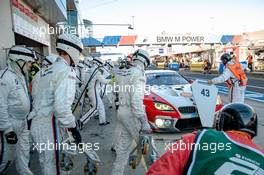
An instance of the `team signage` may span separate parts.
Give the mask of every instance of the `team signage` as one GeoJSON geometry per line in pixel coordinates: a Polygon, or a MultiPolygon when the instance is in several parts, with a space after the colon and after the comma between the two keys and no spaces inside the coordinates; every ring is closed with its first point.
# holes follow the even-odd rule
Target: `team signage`
{"type": "Polygon", "coordinates": [[[182,43],[180,44],[184,43],[188,44],[189,43],[204,43],[205,41],[205,37],[201,35],[160,35],[162,36],[157,36],[156,38],[156,42],[160,44],[161,43],[165,43],[163,44],[170,43],[182,43]]]}
{"type": "Polygon", "coordinates": [[[26,37],[43,44],[49,46],[50,42],[50,37],[47,32],[42,32],[42,29],[46,29],[48,28],[48,24],[41,18],[36,15],[36,14],[32,12],[34,11],[28,7],[24,2],[16,0],[13,0],[12,2],[13,22],[13,26],[14,32],[26,37]]]}

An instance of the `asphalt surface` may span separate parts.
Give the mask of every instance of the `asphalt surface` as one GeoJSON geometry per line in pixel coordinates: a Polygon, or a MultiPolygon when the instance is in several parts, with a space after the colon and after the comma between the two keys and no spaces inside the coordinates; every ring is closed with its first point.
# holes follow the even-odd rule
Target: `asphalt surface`
{"type": "MultiPolygon", "coordinates": [[[[99,144],[99,149],[97,152],[101,160],[98,175],[109,175],[111,171],[113,163],[115,159],[115,155],[110,149],[112,144],[113,134],[116,122],[116,113],[115,109],[108,108],[108,102],[104,99],[106,110],[107,118],[111,123],[106,126],[99,126],[98,123],[99,123],[98,119],[91,119],[85,126],[84,130],[81,131],[82,136],[84,143],[90,145],[99,144]]],[[[259,144],[264,149],[264,115],[262,115],[264,112],[264,103],[249,100],[244,101],[254,107],[258,115],[258,136],[254,138],[255,143],[259,144]]],[[[142,159],[141,163],[136,170],[132,170],[127,164],[124,175],[142,175],[146,172],[149,165],[149,155],[148,155],[142,159]]],[[[160,137],[156,140],[157,148],[160,154],[164,153],[166,146],[168,142],[174,142],[176,137],[179,137],[174,134],[166,134],[158,136],[160,137]]],[[[250,90],[262,93],[264,92],[264,82],[262,77],[249,77],[249,85],[255,86],[257,87],[248,87],[250,90]]],[[[74,168],[72,172],[73,175],[83,175],[83,167],[85,163],[85,158],[84,154],[78,154],[74,162],[74,168]]],[[[35,152],[31,154],[31,161],[30,166],[32,170],[35,175],[40,175],[40,169],[38,161],[37,153],[35,152]]],[[[205,75],[197,73],[187,72],[181,72],[185,77],[192,79],[207,79],[215,77],[217,75],[205,75]]],[[[11,166],[6,174],[9,175],[14,175],[18,174],[15,170],[14,166],[11,166]]],[[[228,100],[226,94],[220,94],[223,101],[226,104],[228,100]]]]}
{"type": "MultiPolygon", "coordinates": [[[[250,91],[262,93],[264,94],[264,73],[255,75],[257,74],[248,73],[248,81],[247,90],[250,91]]],[[[219,75],[215,74],[205,74],[198,72],[180,71],[179,73],[186,77],[186,78],[191,79],[201,79],[206,80],[211,79],[219,75]]],[[[218,85],[225,86],[226,86],[225,83],[223,83],[221,84],[218,85]]]]}

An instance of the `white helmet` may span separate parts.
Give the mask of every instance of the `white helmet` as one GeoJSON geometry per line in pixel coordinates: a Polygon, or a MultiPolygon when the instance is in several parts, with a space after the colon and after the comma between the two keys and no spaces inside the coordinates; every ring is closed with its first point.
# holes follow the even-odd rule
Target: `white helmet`
{"type": "Polygon", "coordinates": [[[93,58],[89,56],[87,57],[85,57],[83,62],[84,66],[86,66],[91,67],[92,65],[93,58]]]}
{"type": "Polygon", "coordinates": [[[80,60],[77,65],[79,68],[84,68],[84,61],[82,60],[80,60]]]}
{"type": "Polygon", "coordinates": [[[34,62],[36,58],[35,52],[31,49],[28,48],[24,46],[14,46],[9,50],[8,57],[8,64],[16,70],[14,71],[18,71],[21,72],[25,77],[28,68],[29,67],[25,66],[27,62],[34,62]]]}
{"type": "Polygon", "coordinates": [[[83,49],[83,45],[81,41],[77,36],[70,34],[62,34],[58,37],[56,46],[57,45],[56,49],[58,52],[63,51],[65,51],[70,57],[74,63],[74,65],[77,65],[79,61],[79,56],[83,49]]]}
{"type": "Polygon", "coordinates": [[[44,61],[44,65],[50,65],[54,63],[55,61],[56,63],[57,57],[53,55],[48,55],[50,56],[46,56],[43,61],[44,61]]]}
{"type": "Polygon", "coordinates": [[[120,63],[122,62],[123,58],[122,57],[118,57],[118,58],[117,62],[120,63]]]}
{"type": "Polygon", "coordinates": [[[21,60],[25,62],[30,62],[28,61],[34,62],[36,58],[35,52],[32,50],[26,47],[22,46],[14,46],[9,50],[8,57],[9,61],[16,61],[14,62],[21,60]]]}
{"type": "Polygon", "coordinates": [[[140,49],[138,49],[138,50],[134,52],[132,57],[133,61],[138,60],[144,63],[145,67],[148,67],[150,64],[150,60],[149,53],[147,51],[140,49]]]}
{"type": "Polygon", "coordinates": [[[94,59],[90,56],[89,56],[85,58],[85,61],[92,62],[93,60],[94,59]]]}
{"type": "Polygon", "coordinates": [[[109,59],[106,61],[106,65],[110,67],[111,68],[115,67],[114,66],[114,65],[111,59],[109,59]]]}
{"type": "Polygon", "coordinates": [[[94,56],[93,61],[99,65],[103,65],[103,60],[99,57],[95,57],[94,56]]]}

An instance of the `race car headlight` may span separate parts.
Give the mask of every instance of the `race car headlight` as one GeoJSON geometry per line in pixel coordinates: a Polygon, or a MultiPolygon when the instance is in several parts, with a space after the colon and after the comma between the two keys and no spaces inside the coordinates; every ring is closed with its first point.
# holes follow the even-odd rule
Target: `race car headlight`
{"type": "Polygon", "coordinates": [[[164,123],[165,128],[166,127],[170,127],[172,123],[171,120],[165,120],[164,123]]]}
{"type": "Polygon", "coordinates": [[[159,128],[164,126],[164,120],[162,119],[156,119],[155,122],[156,126],[159,127],[159,128]]]}
{"type": "Polygon", "coordinates": [[[171,127],[171,126],[173,123],[173,121],[169,119],[165,119],[157,118],[155,121],[155,125],[159,128],[167,128],[171,127]]]}
{"type": "Polygon", "coordinates": [[[154,104],[155,108],[161,111],[174,111],[172,107],[166,104],[157,102],[154,102],[154,104]]]}

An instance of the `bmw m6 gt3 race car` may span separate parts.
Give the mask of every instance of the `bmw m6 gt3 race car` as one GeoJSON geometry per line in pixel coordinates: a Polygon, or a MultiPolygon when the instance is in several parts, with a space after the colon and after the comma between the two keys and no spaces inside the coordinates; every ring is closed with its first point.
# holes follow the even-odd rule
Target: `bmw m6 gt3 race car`
{"type": "MultiPolygon", "coordinates": [[[[197,109],[196,104],[192,95],[191,84],[192,82],[188,80],[177,72],[169,70],[146,70],[146,77],[147,80],[146,85],[146,91],[144,99],[144,103],[148,120],[150,124],[154,131],[159,132],[180,132],[182,131],[198,129],[202,127],[200,119],[198,113],[197,109]]],[[[221,109],[223,105],[220,96],[218,96],[215,111],[217,111],[221,109]]]]}

